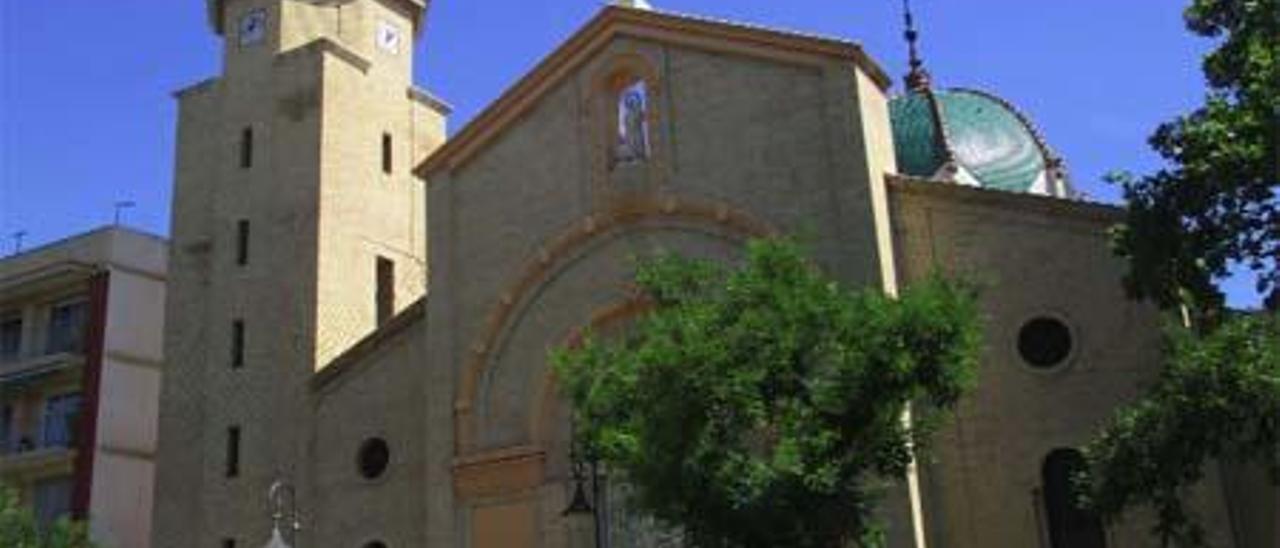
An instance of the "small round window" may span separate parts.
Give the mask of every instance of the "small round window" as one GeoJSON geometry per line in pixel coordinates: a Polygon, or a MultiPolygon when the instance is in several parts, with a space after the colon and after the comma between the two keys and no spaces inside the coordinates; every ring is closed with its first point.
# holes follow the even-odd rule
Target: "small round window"
{"type": "Polygon", "coordinates": [[[358,455],[358,466],[360,474],[367,479],[375,479],[383,475],[389,463],[390,455],[388,444],[382,438],[372,438],[367,440],[361,445],[358,455]]]}
{"type": "Polygon", "coordinates": [[[1073,345],[1072,333],[1067,325],[1059,319],[1048,317],[1037,317],[1024,324],[1018,335],[1018,351],[1022,359],[1032,367],[1046,369],[1058,366],[1070,356],[1073,345]]]}

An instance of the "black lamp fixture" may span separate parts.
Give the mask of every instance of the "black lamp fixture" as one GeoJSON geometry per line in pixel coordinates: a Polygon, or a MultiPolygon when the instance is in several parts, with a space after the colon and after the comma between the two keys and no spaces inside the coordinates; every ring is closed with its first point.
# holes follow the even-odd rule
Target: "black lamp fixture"
{"type": "Polygon", "coordinates": [[[570,459],[571,477],[573,484],[573,494],[569,506],[561,513],[567,520],[570,530],[570,544],[575,548],[602,548],[605,544],[598,505],[592,505],[593,500],[597,503],[601,500],[600,485],[597,464],[593,456],[588,455],[584,458],[581,443],[576,434],[576,430],[571,423],[570,459]],[[590,465],[592,496],[587,496],[587,471],[590,465]]]}
{"type": "Polygon", "coordinates": [[[594,516],[594,509],[588,500],[585,490],[585,465],[575,450],[571,450],[570,458],[571,462],[571,477],[574,484],[574,490],[573,497],[569,506],[562,512],[562,516],[571,517],[586,515],[594,516]]]}

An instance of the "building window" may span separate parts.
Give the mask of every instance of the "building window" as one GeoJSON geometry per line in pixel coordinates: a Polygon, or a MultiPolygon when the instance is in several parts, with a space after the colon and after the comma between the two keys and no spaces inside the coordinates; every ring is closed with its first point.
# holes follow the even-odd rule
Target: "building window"
{"type": "Polygon", "coordinates": [[[384,542],[378,541],[372,541],[365,544],[363,548],[387,548],[387,546],[384,542]]]}
{"type": "Polygon", "coordinates": [[[382,135],[381,148],[382,169],[385,174],[391,174],[393,171],[393,142],[392,137],[389,133],[385,133],[382,135]]]}
{"type": "Polygon", "coordinates": [[[229,478],[239,477],[240,458],[241,430],[239,426],[233,426],[228,428],[227,432],[225,466],[225,476],[229,478]]]}
{"type": "Polygon", "coordinates": [[[42,427],[42,447],[70,448],[75,444],[76,433],[83,397],[78,393],[72,393],[53,397],[46,399],[42,427]]]}
{"type": "Polygon", "coordinates": [[[372,480],[382,476],[388,467],[390,458],[389,447],[386,441],[380,438],[370,438],[362,443],[357,453],[357,464],[361,476],[368,480],[372,480]]]}
{"type": "Polygon", "coordinates": [[[243,366],[245,362],[245,323],[240,318],[232,321],[231,344],[231,367],[238,368],[243,366]]]}
{"type": "Polygon", "coordinates": [[[10,452],[13,434],[13,428],[14,410],[12,406],[6,404],[0,411],[0,455],[11,453],[10,452]]]}
{"type": "Polygon", "coordinates": [[[1045,510],[1048,520],[1050,544],[1052,548],[1106,548],[1105,533],[1099,516],[1091,510],[1078,507],[1074,477],[1087,466],[1079,451],[1072,449],[1056,449],[1045,458],[1042,472],[1045,510]]]}
{"type": "Polygon", "coordinates": [[[231,538],[224,538],[222,541],[222,548],[236,548],[236,541],[231,538]]]}
{"type": "Polygon", "coordinates": [[[0,362],[13,361],[18,359],[21,354],[21,346],[23,323],[20,315],[15,314],[0,317],[0,362]]]}
{"type": "Polygon", "coordinates": [[[616,143],[614,149],[614,159],[616,164],[643,162],[650,157],[649,134],[649,100],[645,82],[641,79],[620,88],[616,100],[616,112],[617,124],[616,143]]]}
{"type": "Polygon", "coordinates": [[[84,339],[88,317],[88,304],[83,300],[70,303],[60,304],[53,307],[50,314],[47,345],[47,353],[80,352],[84,350],[84,339]]]}
{"type": "Polygon", "coordinates": [[[236,265],[243,266],[248,264],[249,256],[250,226],[249,220],[241,220],[237,221],[236,238],[236,265]]]}
{"type": "Polygon", "coordinates": [[[1052,317],[1043,316],[1034,318],[1023,325],[1019,331],[1017,345],[1019,354],[1026,363],[1037,369],[1049,369],[1064,363],[1071,354],[1073,347],[1073,337],[1070,329],[1063,321],[1052,317]]]}
{"type": "Polygon", "coordinates": [[[46,530],[60,518],[70,514],[74,484],[72,478],[67,477],[40,481],[35,484],[33,490],[33,509],[37,524],[42,530],[46,530]]]}
{"type": "Polygon", "coordinates": [[[377,324],[382,325],[394,315],[395,297],[395,281],[394,262],[384,257],[378,257],[376,261],[376,293],[375,297],[377,324]]]}
{"type": "Polygon", "coordinates": [[[240,167],[243,169],[251,168],[253,163],[254,135],[252,127],[245,127],[241,133],[239,152],[240,167]]]}

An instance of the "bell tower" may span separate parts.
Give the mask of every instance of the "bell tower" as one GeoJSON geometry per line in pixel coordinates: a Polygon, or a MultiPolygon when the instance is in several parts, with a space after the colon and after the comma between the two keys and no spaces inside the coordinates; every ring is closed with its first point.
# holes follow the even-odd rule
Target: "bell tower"
{"type": "Polygon", "coordinates": [[[179,107],[172,217],[171,271],[165,336],[166,370],[162,389],[153,547],[215,547],[261,545],[270,529],[266,492],[276,479],[294,485],[305,516],[308,499],[309,382],[313,375],[389,318],[424,295],[426,279],[425,190],[411,169],[444,141],[447,106],[412,84],[415,43],[420,37],[428,5],[422,0],[207,0],[209,23],[223,43],[223,74],[176,92],[179,107]]]}
{"type": "Polygon", "coordinates": [[[413,46],[424,24],[427,6],[424,0],[207,0],[209,22],[213,31],[224,39],[224,65],[228,73],[268,63],[276,55],[310,44],[319,39],[326,39],[367,60],[375,61],[380,72],[394,73],[408,82],[411,77],[413,46]]]}

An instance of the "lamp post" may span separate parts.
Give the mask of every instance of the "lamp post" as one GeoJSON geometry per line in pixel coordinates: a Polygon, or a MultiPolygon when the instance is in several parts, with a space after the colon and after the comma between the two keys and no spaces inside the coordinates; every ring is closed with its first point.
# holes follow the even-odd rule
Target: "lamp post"
{"type": "Polygon", "coordinates": [[[599,483],[595,459],[591,457],[584,458],[581,449],[582,442],[577,438],[575,425],[571,423],[570,459],[571,477],[573,484],[573,494],[569,505],[561,514],[566,518],[569,530],[571,548],[603,548],[599,517],[599,508],[592,505],[592,499],[598,505],[600,501],[599,483]],[[588,465],[591,470],[592,495],[589,500],[586,490],[587,474],[588,465]]]}
{"type": "Polygon", "coordinates": [[[573,484],[573,492],[572,499],[568,507],[562,512],[562,516],[566,518],[569,530],[571,548],[596,548],[595,511],[588,499],[585,489],[586,476],[584,463],[579,456],[576,449],[571,449],[570,456],[571,476],[573,484]]]}
{"type": "Polygon", "coordinates": [[[293,486],[281,480],[277,480],[271,485],[268,495],[268,499],[272,509],[272,531],[271,536],[264,548],[292,548],[286,541],[280,529],[280,523],[285,517],[285,496],[287,493],[289,506],[288,529],[296,542],[296,534],[302,529],[298,516],[296,500],[296,492],[293,486]]]}

